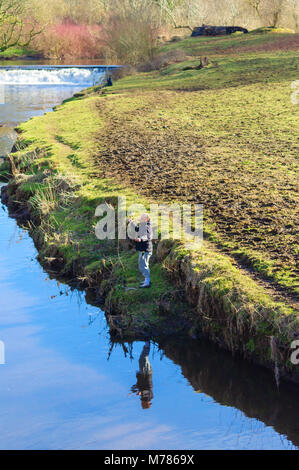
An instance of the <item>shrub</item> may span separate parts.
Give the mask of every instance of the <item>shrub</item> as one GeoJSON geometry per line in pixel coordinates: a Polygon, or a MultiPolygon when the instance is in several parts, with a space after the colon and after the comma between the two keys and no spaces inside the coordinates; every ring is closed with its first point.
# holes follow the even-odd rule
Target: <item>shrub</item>
{"type": "Polygon", "coordinates": [[[61,59],[66,59],[71,57],[82,58],[82,59],[93,58],[101,56],[101,45],[102,47],[101,37],[102,28],[96,25],[90,26],[82,24],[75,24],[68,22],[65,22],[53,25],[48,27],[35,41],[35,46],[42,52],[45,57],[49,57],[61,59]]]}
{"type": "Polygon", "coordinates": [[[174,49],[157,55],[151,60],[138,66],[138,71],[145,72],[149,72],[155,70],[162,70],[163,68],[175,63],[183,62],[183,61],[187,60],[187,57],[183,50],[178,49],[174,49]]]}
{"type": "Polygon", "coordinates": [[[290,34],[295,32],[291,29],[286,28],[268,27],[262,27],[254,30],[250,31],[251,34],[264,34],[271,33],[286,34],[290,34]]]}
{"type": "Polygon", "coordinates": [[[138,63],[151,60],[155,53],[158,43],[159,29],[153,16],[152,10],[141,2],[134,7],[127,1],[122,7],[120,6],[119,12],[111,16],[105,27],[104,39],[110,59],[119,63],[134,66],[138,63]]]}
{"type": "Polygon", "coordinates": [[[169,42],[173,43],[181,41],[183,38],[183,37],[178,36],[175,36],[171,37],[171,38],[169,42]]]}
{"type": "Polygon", "coordinates": [[[138,71],[132,66],[125,66],[127,67],[123,67],[113,70],[112,75],[112,79],[115,81],[120,80],[120,79],[125,77],[126,76],[135,74],[138,71]]]}

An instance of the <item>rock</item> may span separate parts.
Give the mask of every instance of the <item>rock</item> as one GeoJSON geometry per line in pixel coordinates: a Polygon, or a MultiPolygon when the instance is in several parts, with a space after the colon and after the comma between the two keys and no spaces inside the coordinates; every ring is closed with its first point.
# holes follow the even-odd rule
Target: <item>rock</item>
{"type": "Polygon", "coordinates": [[[200,70],[205,67],[209,65],[209,59],[206,57],[204,57],[200,59],[200,64],[198,65],[191,66],[187,66],[183,68],[183,71],[192,70],[200,70]]]}
{"type": "Polygon", "coordinates": [[[219,26],[203,25],[200,27],[195,27],[191,35],[191,37],[202,36],[216,36],[229,35],[238,31],[245,33],[245,34],[248,33],[248,30],[244,28],[235,26],[219,26]]]}
{"type": "Polygon", "coordinates": [[[182,37],[178,36],[175,36],[171,37],[171,38],[169,42],[178,42],[182,40],[182,37]]]}

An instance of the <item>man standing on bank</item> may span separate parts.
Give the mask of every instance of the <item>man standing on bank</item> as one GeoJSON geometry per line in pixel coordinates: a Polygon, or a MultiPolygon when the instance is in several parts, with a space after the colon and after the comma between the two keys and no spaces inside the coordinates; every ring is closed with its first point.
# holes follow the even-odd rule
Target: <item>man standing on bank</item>
{"type": "Polygon", "coordinates": [[[144,282],[140,284],[140,288],[148,288],[151,286],[149,262],[152,255],[153,249],[153,245],[152,241],[153,237],[153,233],[152,226],[150,218],[148,214],[142,214],[140,220],[140,225],[135,225],[131,218],[129,220],[131,227],[139,234],[135,240],[136,245],[136,249],[139,253],[139,259],[138,266],[141,273],[145,278],[144,282]]]}

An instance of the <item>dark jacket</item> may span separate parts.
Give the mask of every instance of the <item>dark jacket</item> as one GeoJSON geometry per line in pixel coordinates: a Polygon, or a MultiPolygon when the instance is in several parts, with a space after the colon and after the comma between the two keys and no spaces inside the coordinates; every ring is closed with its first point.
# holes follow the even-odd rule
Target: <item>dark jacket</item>
{"type": "Polygon", "coordinates": [[[153,391],[152,370],[150,362],[149,363],[150,344],[151,343],[147,342],[144,347],[139,359],[139,370],[136,375],[137,379],[137,383],[133,386],[131,390],[139,395],[141,400],[142,408],[150,408],[152,400],[154,396],[153,391]]]}
{"type": "Polygon", "coordinates": [[[152,244],[153,234],[152,225],[150,221],[146,223],[142,223],[137,226],[134,223],[135,229],[135,231],[138,233],[137,238],[141,238],[141,242],[136,242],[136,250],[140,252],[147,252],[152,253],[153,249],[153,242],[152,244]]]}

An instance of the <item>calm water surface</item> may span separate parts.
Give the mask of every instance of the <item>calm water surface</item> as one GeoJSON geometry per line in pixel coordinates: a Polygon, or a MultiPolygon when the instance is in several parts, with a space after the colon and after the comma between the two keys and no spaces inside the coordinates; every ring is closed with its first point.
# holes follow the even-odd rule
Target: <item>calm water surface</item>
{"type": "MultiPolygon", "coordinates": [[[[190,340],[183,342],[173,339],[161,345],[151,344],[146,363],[153,373],[141,377],[136,373],[140,367],[139,359],[145,343],[137,342],[131,345],[111,345],[104,315],[100,309],[87,304],[84,295],[48,277],[36,260],[36,251],[32,241],[26,232],[17,227],[15,221],[9,218],[5,208],[0,209],[0,340],[5,343],[6,365],[0,365],[0,449],[293,449],[299,446],[299,409],[297,388],[285,385],[277,392],[271,374],[236,359],[205,342],[190,340]]],[[[78,87],[10,86],[6,90],[6,104],[0,107],[0,123],[6,126],[0,134],[0,155],[12,144],[6,136],[12,132],[10,128],[34,115],[41,114],[71,95],[78,87]]]]}

